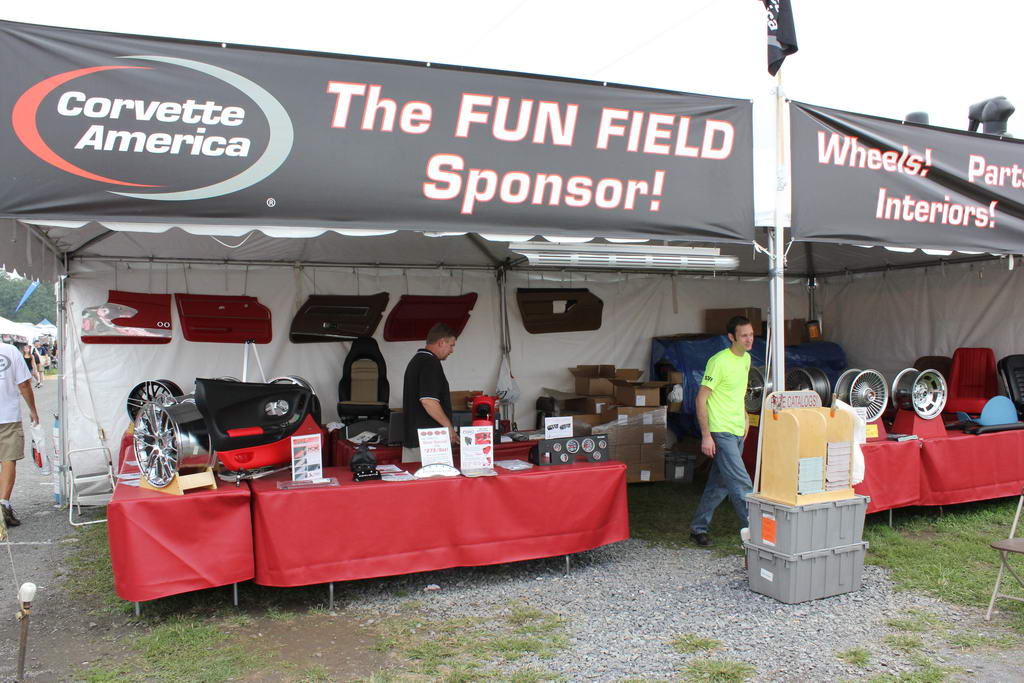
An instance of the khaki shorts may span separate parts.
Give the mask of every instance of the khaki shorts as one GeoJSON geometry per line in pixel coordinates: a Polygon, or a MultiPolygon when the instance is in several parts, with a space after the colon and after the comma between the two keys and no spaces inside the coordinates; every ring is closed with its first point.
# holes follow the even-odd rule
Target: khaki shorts
{"type": "Polygon", "coordinates": [[[0,462],[11,461],[16,461],[24,458],[25,452],[25,440],[21,422],[0,424],[0,462]]]}

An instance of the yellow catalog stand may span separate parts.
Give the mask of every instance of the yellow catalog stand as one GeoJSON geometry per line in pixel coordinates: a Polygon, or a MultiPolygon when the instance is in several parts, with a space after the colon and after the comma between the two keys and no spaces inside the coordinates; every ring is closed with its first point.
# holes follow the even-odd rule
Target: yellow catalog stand
{"type": "Polygon", "coordinates": [[[748,579],[751,590],[790,604],[827,597],[859,589],[867,543],[862,541],[863,522],[868,499],[855,493],[850,485],[853,456],[855,416],[842,410],[821,407],[819,397],[815,392],[775,392],[766,399],[761,421],[760,487],[756,494],[748,496],[749,541],[745,543],[748,579]]]}
{"type": "Polygon", "coordinates": [[[848,499],[856,495],[849,483],[852,460],[849,451],[853,443],[854,420],[851,415],[843,411],[820,407],[820,399],[812,392],[786,392],[785,396],[773,393],[768,398],[762,424],[761,484],[759,497],[789,505],[801,505],[848,499]],[[829,471],[829,445],[848,445],[843,465],[846,487],[826,491],[825,473],[829,471]],[[801,493],[801,460],[820,457],[820,486],[809,488],[820,492],[801,493]],[[782,407],[774,410],[773,405],[782,407]]]}

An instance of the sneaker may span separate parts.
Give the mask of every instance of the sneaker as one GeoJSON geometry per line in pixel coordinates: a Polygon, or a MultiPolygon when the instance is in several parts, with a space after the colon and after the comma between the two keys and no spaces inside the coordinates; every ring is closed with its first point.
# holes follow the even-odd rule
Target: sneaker
{"type": "Polygon", "coordinates": [[[690,535],[691,540],[699,546],[709,546],[711,542],[709,537],[706,532],[691,532],[690,535]]]}
{"type": "Polygon", "coordinates": [[[0,508],[2,508],[4,521],[7,527],[19,526],[21,524],[20,520],[16,516],[12,506],[0,505],[0,508]]]}

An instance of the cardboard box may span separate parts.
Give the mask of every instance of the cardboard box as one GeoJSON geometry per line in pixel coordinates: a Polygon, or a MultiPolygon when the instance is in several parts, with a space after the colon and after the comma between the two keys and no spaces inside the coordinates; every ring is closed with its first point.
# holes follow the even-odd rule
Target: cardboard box
{"type": "Polygon", "coordinates": [[[723,335],[727,333],[726,326],[730,318],[737,316],[744,316],[750,320],[756,335],[763,330],[761,308],[750,308],[705,309],[705,332],[710,334],[723,335]]]}
{"type": "Polygon", "coordinates": [[[661,445],[643,445],[641,448],[641,464],[642,468],[650,471],[649,481],[663,481],[665,478],[665,448],[661,445]]]}
{"type": "Polygon", "coordinates": [[[473,396],[480,395],[484,392],[477,390],[472,391],[451,391],[450,394],[451,403],[453,411],[470,410],[472,400],[473,396]]]}
{"type": "Polygon", "coordinates": [[[608,396],[589,396],[566,399],[563,404],[566,411],[597,415],[601,413],[605,405],[614,405],[616,402],[614,397],[610,395],[608,396]]]}
{"type": "Polygon", "coordinates": [[[632,382],[617,379],[612,381],[615,387],[615,395],[616,403],[620,405],[645,407],[661,405],[661,389],[668,384],[660,381],[632,382]]]}
{"type": "Polygon", "coordinates": [[[573,436],[590,436],[593,428],[603,423],[601,416],[593,414],[572,415],[573,425],[573,436]]]}
{"type": "Polygon", "coordinates": [[[614,405],[606,406],[600,414],[604,422],[611,422],[621,426],[633,425],[637,426],[660,425],[667,425],[665,406],[645,407],[614,405]]]}
{"type": "Polygon", "coordinates": [[[613,443],[610,446],[610,458],[616,460],[630,464],[639,464],[641,461],[641,446],[637,445],[617,445],[613,443]]]}
{"type": "Polygon", "coordinates": [[[612,458],[625,462],[627,466],[626,479],[627,483],[634,483],[664,481],[665,473],[664,449],[662,447],[638,446],[612,446],[612,458]]]}
{"type": "Polygon", "coordinates": [[[612,446],[643,445],[652,445],[663,446],[667,439],[667,427],[663,425],[642,425],[638,424],[624,425],[611,423],[600,425],[592,428],[592,434],[606,434],[612,446]]]}
{"type": "Polygon", "coordinates": [[[575,377],[575,393],[587,396],[612,396],[615,392],[612,380],[618,379],[631,381],[640,379],[644,371],[637,369],[616,369],[614,365],[579,365],[574,368],[569,368],[569,372],[575,377]]]}
{"type": "Polygon", "coordinates": [[[809,341],[807,336],[806,323],[806,319],[791,319],[785,321],[785,325],[784,329],[786,345],[791,345],[805,343],[809,341]]]}

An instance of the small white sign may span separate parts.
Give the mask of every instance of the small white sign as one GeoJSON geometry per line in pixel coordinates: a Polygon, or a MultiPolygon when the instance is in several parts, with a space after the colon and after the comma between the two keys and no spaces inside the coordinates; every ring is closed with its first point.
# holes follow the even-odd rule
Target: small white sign
{"type": "Polygon", "coordinates": [[[772,572],[766,569],[762,568],[760,570],[760,574],[762,578],[772,583],[774,577],[772,572]]]}
{"type": "Polygon", "coordinates": [[[635,405],[639,407],[646,407],[646,396],[642,394],[635,397],[635,405]]]}
{"type": "Polygon", "coordinates": [[[417,429],[420,446],[421,463],[423,467],[434,464],[444,464],[453,467],[453,458],[449,430],[443,427],[417,429]]]}
{"type": "Polygon", "coordinates": [[[469,470],[487,468],[493,468],[494,445],[493,441],[494,431],[491,426],[477,426],[473,427],[460,427],[460,463],[463,470],[469,470]]]}
{"type": "Polygon", "coordinates": [[[643,432],[643,444],[654,444],[654,434],[651,432],[643,432]]]}
{"type": "Polygon", "coordinates": [[[854,407],[853,409],[858,417],[867,422],[867,407],[854,407]]]}
{"type": "Polygon", "coordinates": [[[617,417],[617,421],[619,425],[628,425],[629,416],[625,414],[619,414],[617,417]]]}
{"type": "Polygon", "coordinates": [[[322,451],[321,433],[296,436],[291,436],[291,453],[292,481],[317,481],[323,479],[322,451]]]}
{"type": "Polygon", "coordinates": [[[645,425],[654,425],[654,414],[649,412],[642,415],[643,423],[645,425]]]}
{"type": "Polygon", "coordinates": [[[640,478],[641,482],[649,482],[651,479],[651,470],[640,470],[640,478]]]}
{"type": "Polygon", "coordinates": [[[573,425],[571,416],[564,417],[546,417],[544,421],[545,439],[566,438],[573,436],[573,425]]]}

